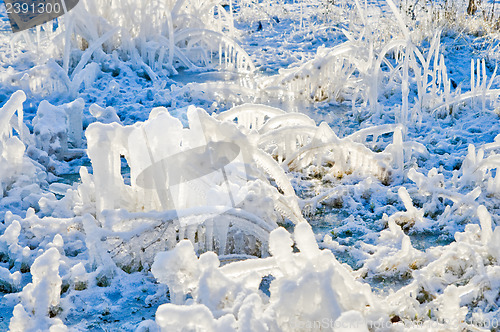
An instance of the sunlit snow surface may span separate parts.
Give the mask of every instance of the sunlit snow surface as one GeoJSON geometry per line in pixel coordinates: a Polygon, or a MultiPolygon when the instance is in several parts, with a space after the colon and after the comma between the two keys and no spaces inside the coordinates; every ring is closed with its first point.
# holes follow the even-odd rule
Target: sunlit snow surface
{"type": "MultiPolygon", "coordinates": [[[[62,89],[57,83],[61,56],[49,48],[37,52],[34,32],[31,45],[20,37],[11,49],[12,35],[3,19],[0,47],[0,122],[0,264],[0,329],[25,330],[47,329],[92,330],[179,330],[220,331],[224,330],[267,331],[315,330],[314,322],[324,320],[359,328],[389,327],[396,331],[421,325],[428,329],[459,330],[490,325],[500,316],[500,216],[500,108],[496,92],[500,84],[494,73],[499,43],[494,34],[481,36],[479,23],[471,23],[469,35],[453,27],[442,30],[438,56],[429,59],[429,76],[420,84],[414,68],[422,68],[422,59],[412,55],[378,87],[377,106],[372,105],[373,74],[368,44],[380,48],[389,40],[405,40],[387,2],[368,1],[371,14],[361,17],[365,2],[337,8],[322,2],[263,3],[242,2],[234,5],[236,34],[223,27],[219,31],[239,41],[257,69],[253,74],[225,70],[201,72],[165,66],[156,82],[148,71],[120,54],[96,54],[81,71],[81,86],[62,89]],[[150,174],[152,164],[211,141],[237,141],[247,166],[235,163],[202,179],[209,189],[196,183],[172,189],[172,200],[162,196],[160,187],[137,184],[138,174],[150,174]],[[408,65],[411,85],[406,91],[404,67],[408,65]],[[363,24],[373,29],[360,39],[363,24]],[[423,94],[416,86],[429,83],[423,94]],[[40,71],[25,72],[38,64],[40,71]],[[422,111],[412,107],[421,102],[422,111]]],[[[427,58],[436,35],[432,25],[421,17],[424,28],[411,29],[413,44],[427,58]]],[[[402,59],[413,52],[407,44],[400,44],[395,52],[402,59]]],[[[140,61],[154,69],[157,58],[148,58],[143,47],[140,61]]],[[[385,74],[397,65],[394,53],[388,53],[385,74]]],[[[74,51],[73,62],[84,52],[74,51]]],[[[162,49],[153,42],[148,47],[162,49]]]]}

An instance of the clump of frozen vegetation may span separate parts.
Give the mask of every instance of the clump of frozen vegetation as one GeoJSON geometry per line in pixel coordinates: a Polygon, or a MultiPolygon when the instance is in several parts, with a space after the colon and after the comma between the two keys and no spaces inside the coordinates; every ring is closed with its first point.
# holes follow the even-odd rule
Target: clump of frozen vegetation
{"type": "Polygon", "coordinates": [[[252,136],[245,136],[234,123],[222,122],[208,115],[204,110],[191,107],[187,112],[189,127],[185,129],[179,120],[171,116],[165,108],[154,108],[146,122],[125,126],[115,123],[93,123],[86,131],[88,152],[94,171],[91,177],[82,169],[82,183],[79,188],[80,205],[86,209],[75,208],[76,214],[87,212],[90,205],[105,232],[112,255],[122,264],[132,269],[147,268],[157,251],[173,248],[180,238],[188,238],[195,244],[198,252],[214,250],[221,254],[241,254],[266,255],[268,233],[286,220],[296,223],[303,221],[297,198],[288,178],[276,162],[259,148],[252,136]],[[122,160],[128,164],[131,178],[125,179],[122,175],[122,160]],[[268,176],[275,181],[282,193],[269,184],[268,176]]]}
{"type": "MultiPolygon", "coordinates": [[[[117,55],[129,60],[135,65],[144,69],[151,79],[155,79],[156,73],[164,71],[175,73],[180,66],[193,70],[198,70],[219,65],[231,67],[237,70],[246,70],[254,68],[245,52],[231,38],[234,34],[232,13],[223,8],[220,1],[187,2],[180,0],[167,2],[146,1],[139,4],[132,2],[119,2],[89,1],[76,7],[65,22],[66,28],[66,50],[81,49],[72,76],[78,73],[92,56],[105,53],[117,55]],[[218,54],[218,61],[213,59],[213,54],[218,54]]],[[[68,68],[73,60],[73,54],[65,53],[64,68],[68,68]]]]}
{"type": "Polygon", "coordinates": [[[128,66],[147,79],[158,85],[162,84],[159,78],[175,74],[180,67],[195,72],[217,69],[222,69],[245,73],[253,71],[255,67],[247,54],[235,40],[237,33],[233,24],[233,12],[226,10],[218,0],[187,2],[183,0],[161,2],[155,1],[142,1],[139,5],[134,1],[116,2],[96,0],[82,1],[61,18],[56,28],[51,21],[38,28],[35,41],[28,31],[22,32],[12,39],[11,46],[24,42],[37,66],[23,72],[8,75],[5,79],[36,95],[46,96],[47,94],[64,93],[76,97],[82,85],[88,89],[103,72],[118,75],[124,66],[128,66]]]}
{"type": "Polygon", "coordinates": [[[493,45],[480,60],[460,51],[471,37],[452,30],[467,23],[470,34],[482,28],[466,20],[442,27],[465,8],[453,5],[442,13],[436,0],[424,8],[389,0],[377,7],[358,1],[277,3],[269,1],[255,2],[113,2],[97,0],[82,2],[60,21],[59,27],[18,34],[10,40],[12,57],[21,55],[23,38],[34,51],[35,45],[57,44],[40,53],[39,66],[19,72],[11,67],[1,74],[1,82],[24,89],[11,95],[0,111],[0,292],[5,293],[0,302],[12,330],[89,330],[100,324],[138,330],[235,330],[292,331],[329,329],[410,331],[417,325],[426,329],[479,330],[493,328],[499,315],[499,252],[500,138],[498,78],[493,45]],[[239,85],[220,81],[188,84],[163,80],[183,67],[192,73],[217,68],[246,72],[254,70],[253,61],[235,41],[234,19],[247,30],[245,50],[252,49],[252,59],[268,60],[273,76],[240,77],[239,85]],[[25,96],[49,99],[31,104],[24,115],[25,96]],[[131,110],[140,103],[147,112],[141,117],[131,110]],[[149,86],[130,90],[140,77],[149,86]],[[309,115],[289,111],[305,105],[309,115]],[[276,53],[265,49],[277,42],[281,43],[276,53]],[[118,312],[132,307],[126,318],[118,312]],[[114,99],[104,100],[100,95],[111,94],[114,99]]]}
{"type": "Polygon", "coordinates": [[[82,148],[82,113],[84,106],[84,102],[81,98],[65,105],[57,106],[52,105],[47,101],[42,101],[39,106],[35,117],[32,122],[35,140],[37,148],[60,160],[65,158],[69,159],[74,156],[75,149],[70,149],[70,145],[75,148],[82,148]]]}
{"type": "Polygon", "coordinates": [[[339,263],[329,250],[319,250],[311,228],[307,223],[303,222],[296,226],[293,241],[290,233],[282,228],[275,229],[270,236],[270,249],[272,256],[264,259],[253,259],[228,264],[221,267],[218,257],[212,253],[206,253],[196,258],[191,242],[181,241],[173,251],[158,254],[152,267],[152,272],[157,280],[168,285],[171,292],[172,303],[160,305],[156,314],[156,322],[163,331],[175,330],[204,329],[208,331],[215,331],[223,329],[234,330],[275,330],[298,331],[309,328],[319,329],[313,322],[320,322],[327,327],[340,326],[341,320],[349,324],[353,331],[367,331],[367,321],[388,322],[389,318],[384,312],[383,307],[372,293],[369,286],[355,280],[347,267],[339,263]],[[274,278],[271,283],[269,298],[258,289],[262,278],[269,275],[274,278]],[[299,252],[294,252],[291,246],[295,243],[299,252]],[[185,319],[189,317],[197,317],[197,319],[185,319]]]}
{"type": "MultiPolygon", "coordinates": [[[[34,161],[26,155],[27,149],[29,145],[33,146],[33,138],[23,120],[23,103],[27,96],[21,91],[16,91],[0,109],[0,205],[9,209],[18,212],[26,209],[31,206],[38,207],[38,201],[41,197],[40,185],[46,186],[47,175],[43,166],[34,161]]],[[[41,152],[33,147],[33,152],[41,152]]],[[[1,213],[2,219],[5,212],[1,213]]]]}
{"type": "Polygon", "coordinates": [[[0,121],[1,125],[0,130],[0,164],[2,168],[0,182],[0,190],[1,196],[4,196],[9,187],[17,180],[17,176],[25,161],[24,156],[25,146],[21,139],[13,135],[14,128],[24,135],[26,134],[25,127],[23,120],[23,109],[22,104],[26,98],[25,94],[21,91],[19,91],[9,99],[9,100],[0,110],[0,121]]]}
{"type": "Polygon", "coordinates": [[[67,331],[66,327],[60,319],[55,317],[61,310],[59,306],[62,280],[59,274],[60,255],[57,246],[62,246],[62,238],[58,234],[54,239],[54,247],[50,248],[36,259],[31,267],[32,282],[25,286],[19,295],[21,299],[21,303],[16,305],[9,327],[10,331],[39,331],[40,329],[54,331],[67,331]]]}
{"type": "MultiPolygon", "coordinates": [[[[428,249],[425,266],[412,273],[414,278],[411,283],[388,297],[389,303],[393,304],[400,308],[399,316],[413,318],[418,321],[423,321],[425,327],[427,320],[441,323],[440,327],[452,326],[464,329],[474,327],[496,328],[499,313],[498,304],[498,273],[500,269],[500,264],[498,246],[499,226],[493,229],[491,216],[484,206],[478,206],[477,215],[480,221],[480,225],[474,224],[467,225],[465,231],[455,234],[455,242],[447,246],[428,249]],[[469,310],[476,306],[482,307],[484,311],[469,310]]],[[[407,256],[412,260],[416,260],[412,264],[422,265],[419,261],[407,256]]]]}
{"type": "Polygon", "coordinates": [[[304,98],[314,101],[350,101],[354,109],[360,101],[363,109],[369,105],[372,113],[380,112],[379,100],[398,92],[403,96],[397,121],[406,125],[408,121],[421,124],[423,112],[429,111],[450,114],[458,104],[467,101],[479,102],[483,109],[495,109],[500,103],[500,89],[491,89],[496,75],[496,66],[491,78],[487,76],[485,61],[471,60],[470,92],[463,93],[459,87],[454,87],[448,73],[440,43],[441,35],[439,30],[430,39],[430,46],[426,53],[414,41],[414,31],[410,31],[395,4],[388,0],[389,6],[394,13],[399,31],[392,34],[386,31],[380,31],[380,14],[371,16],[356,2],[361,21],[361,31],[344,31],[347,41],[332,48],[319,48],[315,57],[297,67],[280,70],[280,74],[264,79],[260,84],[263,93],[280,98],[304,98]],[[411,94],[415,95],[414,100],[409,99],[411,94]]]}

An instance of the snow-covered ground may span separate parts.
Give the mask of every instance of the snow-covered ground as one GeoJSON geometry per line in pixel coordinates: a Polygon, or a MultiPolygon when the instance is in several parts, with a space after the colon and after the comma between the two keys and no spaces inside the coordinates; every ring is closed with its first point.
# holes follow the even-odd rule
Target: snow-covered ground
{"type": "Polygon", "coordinates": [[[412,331],[417,329],[447,331],[499,331],[500,321],[500,81],[496,76],[500,50],[500,29],[493,2],[484,1],[474,15],[466,15],[468,1],[323,1],[120,1],[84,0],[55,24],[12,35],[3,5],[0,44],[0,330],[25,331],[132,331],[412,331]]]}

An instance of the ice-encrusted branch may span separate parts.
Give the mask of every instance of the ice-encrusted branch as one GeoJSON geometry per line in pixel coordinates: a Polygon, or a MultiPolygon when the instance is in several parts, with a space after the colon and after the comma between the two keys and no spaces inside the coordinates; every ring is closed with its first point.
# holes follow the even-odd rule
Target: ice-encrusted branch
{"type": "Polygon", "coordinates": [[[247,322],[260,317],[258,328],[265,330],[272,327],[278,329],[289,330],[297,324],[301,324],[309,320],[331,319],[339,324],[348,316],[359,327],[359,331],[366,331],[366,320],[371,313],[379,317],[373,308],[380,304],[369,288],[355,280],[348,270],[335,259],[332,253],[326,250],[319,250],[311,228],[307,223],[301,223],[295,228],[293,241],[290,233],[282,228],[275,229],[270,235],[270,248],[272,257],[260,259],[251,259],[227,264],[221,268],[219,260],[213,253],[206,253],[197,258],[190,242],[182,241],[171,251],[158,254],[152,267],[153,274],[159,282],[167,284],[171,295],[172,303],[161,305],[156,313],[156,322],[164,331],[181,326],[188,328],[207,327],[213,331],[229,322],[235,330],[245,330],[247,322]],[[263,299],[258,290],[261,279],[271,274],[274,278],[270,286],[270,296],[267,301],[263,299]],[[362,311],[355,311],[354,303],[364,303],[362,311]],[[186,295],[191,295],[193,304],[189,305],[186,300],[186,295]],[[299,251],[293,253],[292,246],[294,242],[299,251]],[[217,288],[209,287],[217,280],[217,288]],[[316,303],[322,304],[307,306],[306,303],[316,303]]]}

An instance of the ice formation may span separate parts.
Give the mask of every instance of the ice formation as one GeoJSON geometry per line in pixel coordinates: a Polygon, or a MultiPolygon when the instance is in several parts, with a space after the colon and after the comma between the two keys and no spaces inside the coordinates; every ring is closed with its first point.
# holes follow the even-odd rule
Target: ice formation
{"type": "MultiPolygon", "coordinates": [[[[55,246],[49,249],[36,259],[31,267],[31,272],[33,281],[24,287],[20,295],[21,299],[21,303],[16,305],[13,317],[10,322],[9,329],[12,331],[38,331],[41,329],[53,331],[67,331],[67,328],[59,318],[49,318],[55,316],[60,309],[58,307],[60,300],[61,287],[62,281],[59,275],[59,267],[60,253],[55,246]]],[[[63,241],[58,234],[54,240],[56,246],[58,241],[63,241]]]]}
{"type": "Polygon", "coordinates": [[[97,123],[90,125],[86,132],[88,152],[94,170],[92,178],[82,174],[81,191],[93,190],[86,195],[80,195],[84,206],[92,205],[94,198],[96,215],[108,238],[108,244],[113,255],[120,263],[136,269],[143,264],[150,264],[155,252],[173,247],[180,239],[187,238],[194,242],[198,251],[215,250],[222,255],[232,253],[250,253],[256,255],[265,255],[267,251],[267,238],[270,231],[277,227],[276,221],[285,218],[295,223],[303,220],[294,191],[283,171],[274,160],[263,152],[233,124],[216,120],[201,109],[192,108],[188,110],[189,128],[185,128],[163,108],[153,109],[148,121],[125,127],[115,122],[107,124],[97,123]],[[130,168],[130,180],[123,179],[121,156],[130,168]],[[283,191],[282,195],[273,187],[269,185],[264,174],[272,177],[283,191]],[[213,160],[213,164],[207,164],[207,160],[213,160]]]}
{"type": "Polygon", "coordinates": [[[26,98],[24,92],[20,91],[12,96],[9,100],[0,110],[0,165],[1,169],[0,174],[0,193],[4,196],[8,187],[12,186],[16,179],[19,171],[25,163],[24,156],[25,146],[22,141],[23,136],[29,133],[23,122],[23,109],[22,104],[26,98]],[[13,134],[13,128],[17,128],[21,136],[21,139],[13,134]],[[17,110],[17,117],[15,114],[17,110]]]}
{"type": "MultiPolygon", "coordinates": [[[[498,198],[500,194],[498,119],[492,110],[499,109],[497,69],[486,59],[473,59],[466,73],[454,72],[464,61],[450,67],[448,32],[416,26],[433,15],[412,19],[390,0],[387,4],[395,16],[375,24],[378,9],[368,3],[341,1],[346,18],[323,24],[318,16],[304,14],[304,10],[320,8],[308,2],[288,4],[286,8],[300,7],[300,25],[273,55],[255,53],[276,42],[258,40],[270,36],[242,21],[249,35],[245,49],[234,41],[238,35],[232,23],[240,9],[260,13],[251,18],[253,24],[275,26],[274,37],[291,25],[278,25],[282,17],[273,17],[283,6],[274,2],[182,2],[109,2],[97,0],[82,3],[55,28],[48,25],[32,34],[24,33],[0,42],[13,48],[9,56],[0,52],[1,60],[20,58],[20,64],[1,73],[0,80],[9,95],[14,85],[24,89],[11,95],[0,110],[0,293],[0,310],[7,315],[0,320],[14,331],[49,331],[86,330],[107,325],[127,330],[286,331],[323,330],[345,331],[488,330],[499,316],[500,240],[498,198]],[[216,82],[182,84],[164,77],[186,67],[190,73],[217,68],[250,73],[258,56],[273,63],[262,70],[287,66],[276,75],[238,76],[239,84],[216,82]],[[293,107],[310,115],[290,112],[283,103],[277,109],[275,99],[292,101],[293,107]],[[41,64],[26,70],[23,60],[41,64]],[[345,31],[319,34],[319,29],[345,31]],[[215,111],[212,116],[194,104],[215,111]],[[344,114],[327,117],[338,108],[344,114]],[[28,43],[26,55],[19,46],[28,43]],[[254,48],[251,61],[246,49],[254,48]],[[22,110],[27,97],[31,106],[22,110]],[[307,102],[294,104],[302,96],[307,102]],[[456,74],[462,83],[454,84],[456,74]]],[[[297,21],[298,10],[285,17],[297,21]]]]}
{"type": "MultiPolygon", "coordinates": [[[[68,93],[75,98],[83,83],[88,89],[101,72],[119,70],[125,64],[143,72],[149,79],[160,85],[159,76],[164,75],[176,74],[179,68],[186,68],[191,71],[203,71],[219,68],[241,72],[250,72],[255,70],[254,64],[243,48],[233,39],[236,35],[233,23],[233,13],[225,9],[218,0],[195,3],[178,0],[160,4],[153,1],[141,2],[140,6],[130,1],[117,3],[98,0],[93,0],[80,3],[72,10],[59,19],[60,23],[55,29],[50,22],[45,24],[43,29],[38,28],[38,34],[44,36],[36,41],[44,46],[44,51],[39,53],[36,60],[40,65],[23,72],[8,77],[15,84],[19,81],[20,87],[37,95],[45,96],[55,93],[68,93]],[[62,56],[62,65],[52,60],[51,56],[62,56]],[[101,66],[96,63],[105,61],[112,66],[101,66]]],[[[23,36],[29,47],[40,51],[28,35],[28,30],[18,34],[23,36]]],[[[11,46],[18,42],[18,38],[13,38],[11,46]]]]}
{"type": "MultiPolygon", "coordinates": [[[[23,91],[16,91],[0,110],[0,205],[6,207],[17,212],[22,209],[26,209],[31,206],[38,207],[38,201],[43,195],[40,189],[40,185],[46,185],[47,176],[42,166],[26,156],[26,152],[37,154],[41,154],[33,146],[34,139],[26,125],[23,121],[23,103],[26,97],[23,91]],[[27,145],[31,145],[28,150],[27,145]]],[[[4,212],[0,215],[3,219],[4,212]]]]}
{"type": "MultiPolygon", "coordinates": [[[[319,47],[314,58],[297,67],[286,69],[281,69],[279,74],[261,80],[259,88],[262,94],[286,99],[303,98],[315,101],[346,100],[351,101],[354,109],[356,102],[361,100],[364,106],[369,105],[372,112],[379,113],[379,99],[392,93],[397,86],[402,96],[402,103],[397,121],[405,125],[409,122],[421,124],[423,111],[427,110],[433,113],[450,114],[457,105],[466,101],[479,102],[483,110],[499,107],[500,99],[500,89],[491,89],[496,76],[497,68],[493,71],[492,77],[488,79],[485,60],[471,61],[470,91],[462,93],[460,86],[453,91],[445,61],[440,49],[441,32],[435,33],[426,54],[410,39],[410,33],[403,18],[398,19],[400,34],[384,38],[386,33],[379,30],[379,21],[367,18],[367,12],[356,6],[365,26],[357,38],[344,31],[348,41],[331,48],[319,47]],[[408,97],[412,86],[416,93],[414,102],[408,97]]],[[[400,16],[399,10],[392,0],[387,1],[396,16],[400,16]]]]}
{"type": "Polygon", "coordinates": [[[58,159],[70,158],[75,156],[74,155],[77,150],[81,154],[81,150],[70,149],[70,145],[75,148],[81,148],[83,135],[82,120],[82,113],[84,106],[84,101],[80,98],[70,103],[57,107],[44,100],[40,104],[33,122],[34,135],[37,148],[58,159]]]}
{"type": "MultiPolygon", "coordinates": [[[[413,272],[414,280],[408,285],[388,297],[390,303],[400,308],[400,316],[411,316],[421,320],[426,316],[440,323],[431,325],[429,321],[422,323],[423,327],[445,328],[449,326],[462,329],[469,328],[473,326],[477,328],[483,327],[487,329],[492,328],[498,318],[499,311],[496,303],[497,297],[499,264],[498,255],[498,238],[500,231],[498,226],[492,231],[491,217],[483,205],[476,210],[481,221],[480,225],[474,224],[467,225],[465,231],[455,234],[456,241],[448,246],[428,249],[427,256],[428,263],[417,271],[413,272]],[[482,312],[476,312],[469,316],[467,307],[476,302],[480,302],[492,309],[482,312]]],[[[418,260],[413,264],[419,264],[418,260]]]]}
{"type": "Polygon", "coordinates": [[[500,146],[495,142],[487,144],[479,149],[476,154],[476,149],[473,145],[469,145],[467,154],[460,170],[461,174],[459,179],[457,179],[460,186],[465,187],[480,187],[487,191],[489,194],[494,195],[500,193],[499,188],[500,180],[498,171],[500,168],[500,155],[495,151],[499,151],[500,146]],[[486,158],[485,156],[485,152],[489,154],[486,158]],[[496,170],[495,175],[493,175],[493,170],[496,170]]]}
{"type": "Polygon", "coordinates": [[[369,286],[355,281],[348,269],[337,261],[330,251],[318,249],[311,227],[304,222],[296,226],[293,240],[288,232],[282,228],[275,229],[270,236],[270,249],[272,256],[264,259],[253,259],[228,264],[221,267],[218,257],[212,253],[206,253],[197,258],[190,242],[186,241],[181,242],[171,251],[158,254],[152,267],[152,272],[159,282],[167,284],[172,292],[172,303],[160,305],[156,314],[156,321],[162,331],[198,329],[202,328],[208,331],[217,331],[221,329],[233,331],[259,330],[280,331],[301,331],[308,328],[330,330],[335,326],[349,328],[353,331],[367,331],[367,322],[387,321],[388,317],[383,312],[383,306],[372,293],[369,286]],[[269,274],[274,277],[270,289],[270,297],[265,296],[259,289],[260,280],[269,274]],[[294,241],[299,251],[294,253],[292,249],[294,241]],[[348,321],[349,325],[339,324],[343,320],[348,321]]]}

